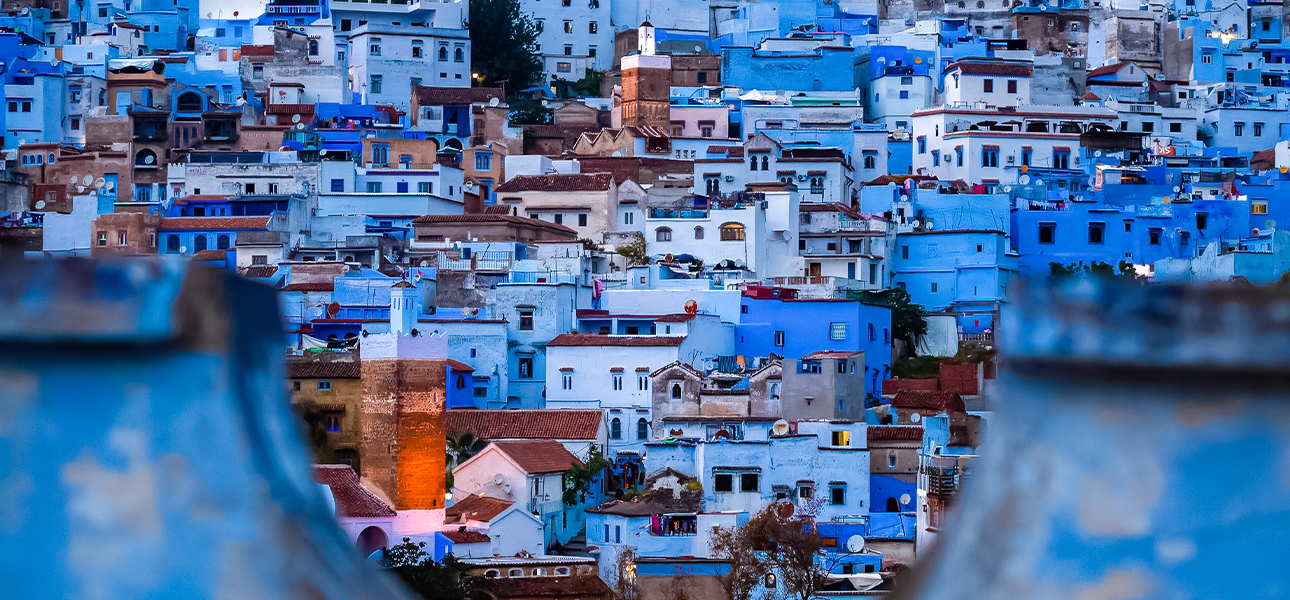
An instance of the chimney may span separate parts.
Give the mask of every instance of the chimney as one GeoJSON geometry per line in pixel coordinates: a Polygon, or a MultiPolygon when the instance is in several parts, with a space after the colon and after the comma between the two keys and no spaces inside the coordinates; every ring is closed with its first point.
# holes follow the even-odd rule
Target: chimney
{"type": "Polygon", "coordinates": [[[417,287],[403,279],[391,287],[390,324],[391,332],[400,335],[408,335],[415,326],[418,313],[417,300],[418,292],[417,287]]]}

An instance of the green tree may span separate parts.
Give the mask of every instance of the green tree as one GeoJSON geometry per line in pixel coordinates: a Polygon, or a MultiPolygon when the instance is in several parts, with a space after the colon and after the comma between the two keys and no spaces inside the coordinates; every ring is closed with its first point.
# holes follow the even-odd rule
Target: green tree
{"type": "Polygon", "coordinates": [[[1051,276],[1055,278],[1076,277],[1118,278],[1128,280],[1136,280],[1140,279],[1132,263],[1122,260],[1116,266],[1102,261],[1092,261],[1086,264],[1082,261],[1075,263],[1066,264],[1055,262],[1049,263],[1051,276]]]}
{"type": "Polygon", "coordinates": [[[445,482],[450,490],[454,484],[453,469],[467,460],[487,446],[487,440],[476,439],[472,432],[462,432],[455,436],[449,435],[446,441],[445,482]]]}
{"type": "Polygon", "coordinates": [[[494,87],[505,81],[508,97],[516,97],[520,91],[534,85],[541,78],[542,62],[537,53],[537,25],[529,16],[521,13],[519,0],[471,0],[469,8],[469,28],[471,40],[472,70],[480,76],[482,86],[494,87]]]}
{"type": "Polygon", "coordinates": [[[311,449],[316,463],[326,464],[335,462],[335,458],[326,427],[326,417],[316,403],[312,401],[302,401],[292,405],[293,410],[303,427],[302,432],[308,445],[311,449]]]}
{"type": "Polygon", "coordinates": [[[891,310],[892,330],[893,340],[900,339],[906,342],[905,354],[912,356],[917,352],[917,347],[927,332],[927,325],[922,305],[913,304],[910,296],[907,291],[899,287],[894,287],[879,291],[850,292],[847,296],[868,304],[887,307],[891,310]]]}
{"type": "Polygon", "coordinates": [[[751,529],[747,527],[718,527],[713,530],[709,541],[712,558],[722,561],[729,565],[730,570],[724,574],[718,574],[717,578],[725,593],[726,600],[751,600],[754,591],[763,581],[767,573],[771,572],[769,563],[762,559],[755,551],[751,537],[751,529]]]}
{"type": "Polygon", "coordinates": [[[573,464],[564,474],[562,480],[562,501],[567,506],[574,506],[584,501],[591,490],[591,486],[596,479],[609,465],[598,446],[592,444],[589,451],[587,460],[580,464],[573,464]]]}
{"type": "Polygon", "coordinates": [[[435,562],[430,554],[425,551],[426,542],[412,543],[409,538],[403,538],[403,542],[386,550],[380,564],[399,577],[409,589],[425,600],[480,600],[486,596],[482,590],[484,579],[468,574],[467,567],[451,555],[446,556],[442,563],[435,562]]]}
{"type": "Polygon", "coordinates": [[[647,244],[643,237],[634,242],[617,246],[615,252],[627,259],[628,266],[649,265],[649,258],[647,252],[647,244]]]}
{"type": "Polygon", "coordinates": [[[743,527],[747,529],[747,545],[762,557],[777,574],[787,596],[802,600],[811,600],[828,582],[828,568],[821,564],[824,555],[822,541],[815,527],[815,516],[822,504],[822,498],[802,502],[798,507],[786,502],[772,503],[751,518],[743,527]]]}

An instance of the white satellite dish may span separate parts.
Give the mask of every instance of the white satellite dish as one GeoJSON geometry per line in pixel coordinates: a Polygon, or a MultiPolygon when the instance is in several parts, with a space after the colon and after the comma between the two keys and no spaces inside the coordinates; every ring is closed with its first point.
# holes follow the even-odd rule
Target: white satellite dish
{"type": "Polygon", "coordinates": [[[314,308],[314,313],[316,317],[322,317],[324,313],[324,308],[320,306],[314,308]]]}
{"type": "Polygon", "coordinates": [[[907,493],[900,495],[899,501],[901,505],[909,505],[911,500],[911,496],[907,493]]]}
{"type": "Polygon", "coordinates": [[[43,200],[38,200],[35,204],[35,208],[39,210],[44,209],[46,205],[45,201],[43,200]]]}
{"type": "Polygon", "coordinates": [[[489,99],[489,106],[492,107],[496,107],[500,104],[500,100],[498,98],[494,97],[489,99]]]}
{"type": "MultiPolygon", "coordinates": [[[[150,155],[146,155],[144,159],[145,164],[150,165],[154,164],[156,160],[155,156],[150,155]]],[[[89,180],[88,176],[86,179],[89,180]]]]}
{"type": "Polygon", "coordinates": [[[292,122],[295,123],[299,123],[301,119],[301,118],[299,114],[293,114],[292,117],[292,122]]]}
{"type": "Polygon", "coordinates": [[[82,193],[86,190],[85,186],[82,186],[78,185],[77,187],[77,191],[78,193],[82,193]]]}
{"type": "Polygon", "coordinates": [[[918,228],[920,225],[920,221],[916,219],[911,222],[913,227],[918,228]]]}
{"type": "Polygon", "coordinates": [[[83,177],[82,181],[82,185],[86,185],[87,186],[92,184],[93,180],[94,180],[92,176],[88,175],[87,175],[83,177]]]}
{"type": "Polygon", "coordinates": [[[106,183],[106,180],[101,177],[94,180],[94,187],[97,189],[102,189],[106,183]]]}
{"type": "Polygon", "coordinates": [[[1035,179],[1034,182],[1035,185],[1043,185],[1043,183],[1044,183],[1042,179],[1035,179]]]}
{"type": "Polygon", "coordinates": [[[71,184],[76,184],[79,179],[76,175],[72,175],[70,179],[71,184]]]}
{"type": "Polygon", "coordinates": [[[912,413],[910,418],[911,422],[915,423],[919,423],[921,420],[921,416],[919,413],[915,412],[916,413],[912,413]]]}
{"type": "Polygon", "coordinates": [[[470,311],[469,307],[463,307],[462,309],[462,313],[463,317],[469,316],[470,312],[470,311]]]}
{"type": "Polygon", "coordinates": [[[321,156],[325,156],[326,155],[328,151],[325,149],[320,149],[319,151],[319,155],[321,156]]]}
{"type": "Polygon", "coordinates": [[[1181,190],[1180,186],[1174,186],[1172,189],[1173,192],[1176,193],[1180,192],[1181,190]]]}
{"type": "Polygon", "coordinates": [[[859,535],[854,535],[847,539],[846,546],[848,551],[852,553],[857,553],[862,552],[865,546],[865,539],[859,535]]]}
{"type": "Polygon", "coordinates": [[[114,190],[115,188],[115,183],[113,182],[107,182],[106,184],[105,182],[104,190],[110,192],[114,190]]]}
{"type": "MultiPolygon", "coordinates": [[[[296,129],[301,130],[307,129],[305,125],[301,123],[296,124],[296,129]]],[[[298,118],[296,120],[298,123],[298,118]]],[[[298,115],[295,116],[298,117],[298,115]]]]}
{"type": "Polygon", "coordinates": [[[775,421],[772,427],[773,435],[784,435],[788,434],[790,430],[790,426],[789,422],[783,419],[775,421]]]}
{"type": "Polygon", "coordinates": [[[497,473],[496,475],[495,473],[493,480],[496,484],[501,485],[504,481],[504,477],[501,473],[497,473]]]}
{"type": "Polygon", "coordinates": [[[1102,151],[1100,150],[1095,150],[1094,155],[1098,157],[1102,156],[1102,151]]]}
{"type": "Polygon", "coordinates": [[[1024,174],[1020,176],[1018,180],[1020,184],[1025,185],[1029,184],[1030,182],[1030,177],[1024,174]]]}
{"type": "Polygon", "coordinates": [[[182,254],[187,252],[188,250],[186,246],[182,246],[179,248],[179,252],[182,254]]]}

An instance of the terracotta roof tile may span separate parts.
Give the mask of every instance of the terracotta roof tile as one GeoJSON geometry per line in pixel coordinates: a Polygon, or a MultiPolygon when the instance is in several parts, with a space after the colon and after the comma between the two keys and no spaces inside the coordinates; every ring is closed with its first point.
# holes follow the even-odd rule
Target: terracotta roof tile
{"type": "Polygon", "coordinates": [[[271,219],[267,216],[258,216],[256,217],[174,217],[162,218],[159,230],[233,230],[266,229],[271,219]]]}
{"type": "Polygon", "coordinates": [[[990,60],[970,60],[956,62],[948,65],[947,70],[959,69],[962,73],[971,74],[1017,76],[1031,76],[1031,69],[1029,65],[1013,62],[997,62],[990,60]]]}
{"type": "Polygon", "coordinates": [[[419,105],[459,105],[481,103],[487,103],[493,98],[502,99],[502,88],[475,87],[471,88],[456,88],[417,86],[413,89],[419,105]]]}
{"type": "Polygon", "coordinates": [[[696,315],[685,313],[681,313],[679,314],[668,314],[659,316],[655,318],[655,322],[674,323],[692,321],[696,315]]]}
{"type": "Polygon", "coordinates": [[[334,282],[328,281],[326,282],[311,282],[290,284],[283,287],[281,291],[290,292],[300,291],[307,292],[311,291],[320,292],[324,291],[329,292],[334,291],[334,282]]]}
{"type": "Polygon", "coordinates": [[[445,523],[458,523],[468,520],[473,520],[486,522],[490,521],[513,505],[513,502],[490,497],[473,495],[456,502],[445,510],[445,523]]]}
{"type": "Polygon", "coordinates": [[[597,575],[586,575],[551,577],[533,577],[486,579],[485,584],[489,595],[495,598],[561,597],[589,599],[610,597],[613,592],[597,575]]]}
{"type": "Polygon", "coordinates": [[[891,402],[892,406],[898,408],[911,408],[934,409],[940,411],[954,410],[959,411],[965,410],[963,401],[960,395],[952,392],[936,391],[921,391],[905,390],[897,393],[891,402]]]}
{"type": "Polygon", "coordinates": [[[395,511],[388,506],[376,496],[362,487],[358,476],[349,465],[314,465],[313,472],[314,481],[328,486],[332,492],[335,502],[337,517],[369,518],[379,517],[395,517],[395,511]]]}
{"type": "Polygon", "coordinates": [[[510,179],[496,188],[496,193],[508,193],[528,191],[606,191],[613,185],[613,176],[608,173],[583,174],[579,173],[544,175],[535,176],[521,175],[510,179]]]}
{"type": "Polygon", "coordinates": [[[254,265],[246,268],[243,273],[244,276],[252,278],[266,278],[271,277],[276,274],[278,267],[270,265],[254,265]]]}
{"type": "Polygon", "coordinates": [[[361,364],[356,355],[350,354],[342,354],[337,357],[329,360],[316,358],[304,359],[287,359],[287,377],[294,379],[357,379],[361,377],[361,364]]]}
{"type": "Polygon", "coordinates": [[[559,409],[503,410],[455,409],[446,412],[446,431],[456,434],[471,432],[476,438],[485,440],[508,439],[536,439],[551,440],[596,439],[600,428],[603,412],[597,409],[559,409]]]}
{"type": "Polygon", "coordinates": [[[227,250],[202,250],[194,254],[192,258],[193,261],[222,261],[226,260],[227,254],[227,250]]]}
{"type": "Polygon", "coordinates": [[[465,223],[509,223],[549,229],[566,233],[576,236],[576,231],[566,226],[549,222],[517,216],[490,214],[461,214],[459,215],[427,215],[415,218],[413,223],[427,224],[432,223],[444,224],[465,223]]]}
{"type": "Polygon", "coordinates": [[[1117,63],[1104,66],[1088,71],[1086,77],[1095,77],[1112,74],[1116,73],[1124,67],[1133,63],[1129,63],[1117,63]]]}
{"type": "Polygon", "coordinates": [[[925,429],[921,426],[868,425],[867,430],[867,439],[869,442],[880,441],[909,441],[922,440],[925,429]]]}
{"type": "Polygon", "coordinates": [[[545,440],[495,442],[491,444],[507,455],[529,474],[562,472],[567,471],[573,464],[582,465],[581,461],[558,442],[545,440]]]}
{"type": "Polygon", "coordinates": [[[592,334],[560,334],[547,343],[547,347],[601,346],[618,347],[678,347],[683,344],[686,338],[682,336],[616,336],[592,334]]]}
{"type": "Polygon", "coordinates": [[[443,535],[456,544],[487,543],[491,541],[489,536],[478,531],[470,530],[454,530],[452,531],[442,531],[443,535]]]}
{"type": "Polygon", "coordinates": [[[1080,99],[1081,100],[1101,101],[1101,98],[1092,92],[1086,92],[1080,99]]]}

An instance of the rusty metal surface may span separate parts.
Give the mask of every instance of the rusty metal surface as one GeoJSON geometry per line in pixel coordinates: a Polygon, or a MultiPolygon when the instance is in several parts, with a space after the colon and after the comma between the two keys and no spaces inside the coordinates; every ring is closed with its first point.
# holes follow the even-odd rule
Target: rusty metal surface
{"type": "Polygon", "coordinates": [[[1285,377],[1290,357],[1290,301],[1283,293],[1265,289],[1125,286],[1084,281],[1030,286],[1020,292],[1004,314],[1002,351],[1006,360],[995,418],[975,471],[932,555],[896,597],[927,599],[1018,599],[1290,598],[1290,576],[1281,564],[1290,544],[1290,388],[1285,377]]]}
{"type": "Polygon", "coordinates": [[[122,264],[64,261],[7,264],[0,268],[0,516],[0,598],[404,598],[401,587],[360,559],[333,519],[308,470],[309,458],[289,414],[283,388],[282,329],[273,290],[221,272],[171,263],[136,260],[122,264]]]}

